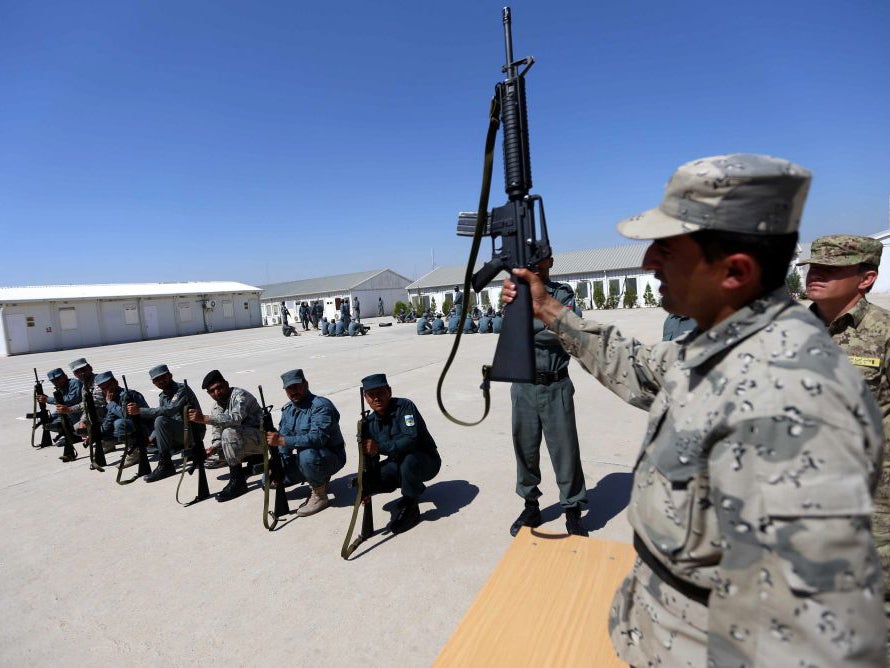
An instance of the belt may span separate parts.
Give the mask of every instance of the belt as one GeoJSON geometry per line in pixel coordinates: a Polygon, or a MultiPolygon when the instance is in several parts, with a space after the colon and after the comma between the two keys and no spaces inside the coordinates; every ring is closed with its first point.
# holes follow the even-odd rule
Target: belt
{"type": "Polygon", "coordinates": [[[568,371],[566,367],[561,370],[556,372],[542,372],[540,371],[536,372],[534,384],[539,385],[548,385],[568,377],[568,371]]]}
{"type": "Polygon", "coordinates": [[[663,563],[654,556],[639,536],[634,532],[633,545],[639,557],[658,578],[686,597],[707,607],[711,590],[688,582],[678,577],[666,568],[663,563]]]}

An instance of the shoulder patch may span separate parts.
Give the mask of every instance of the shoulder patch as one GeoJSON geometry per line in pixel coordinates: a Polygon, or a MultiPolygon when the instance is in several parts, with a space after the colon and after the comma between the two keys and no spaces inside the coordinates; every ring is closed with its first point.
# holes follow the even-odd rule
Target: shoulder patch
{"type": "Polygon", "coordinates": [[[880,368],[881,364],[881,360],[878,358],[867,357],[850,355],[849,358],[850,362],[855,366],[874,368],[880,368]]]}
{"type": "Polygon", "coordinates": [[[413,427],[415,424],[414,416],[410,414],[405,414],[404,419],[405,425],[409,427],[413,427]]]}

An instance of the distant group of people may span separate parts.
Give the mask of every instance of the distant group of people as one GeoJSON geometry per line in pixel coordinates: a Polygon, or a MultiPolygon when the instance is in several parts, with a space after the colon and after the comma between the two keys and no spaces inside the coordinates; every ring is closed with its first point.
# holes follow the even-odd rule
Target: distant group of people
{"type": "MultiPolygon", "coordinates": [[[[218,369],[206,374],[201,384],[213,404],[209,413],[204,412],[196,395],[186,384],[175,382],[167,365],[160,364],[148,371],[152,383],[160,390],[157,408],[150,408],[141,392],[122,388],[111,371],[95,374],[90,364],[82,357],[68,365],[76,377],[72,379],[59,367],[46,374],[56,390],[53,396],[36,396],[38,403],[55,407],[51,429],[62,435],[61,415],[76,421],[76,433],[85,437],[91,426],[85,395],[93,397],[96,419],[100,419],[103,452],[114,452],[118,444],[134,434],[139,421],[150,433],[148,440],[158,459],[154,470],[143,478],[150,484],[178,473],[173,457],[185,447],[185,419],[191,424],[191,437],[202,444],[209,429],[209,443],[205,451],[207,468],[229,467],[228,483],[215,495],[218,502],[227,502],[248,492],[247,481],[267,448],[277,448],[285,471],[285,486],[307,483],[312,491],[295,515],[310,516],[329,506],[328,486],[331,477],[346,465],[345,443],[340,427],[340,414],[329,399],[311,393],[305,373],[299,368],[281,374],[282,386],[288,401],[282,410],[277,432],[262,432],[263,408],[251,392],[231,385],[218,369]]],[[[395,534],[412,528],[420,519],[418,501],[427,483],[437,475],[442,463],[435,443],[417,407],[409,399],[394,397],[385,374],[380,373],[362,378],[362,392],[371,410],[362,447],[368,456],[384,455],[374,493],[402,491],[390,529],[395,534]]],[[[138,464],[138,453],[134,448],[128,453],[123,468],[138,464]]]]}
{"type": "Polygon", "coordinates": [[[483,333],[501,333],[503,318],[501,311],[495,311],[493,307],[489,306],[483,311],[476,306],[466,315],[462,325],[460,318],[460,307],[456,305],[451,308],[447,316],[447,325],[445,315],[428,310],[416,319],[416,330],[418,335],[425,335],[456,334],[460,329],[464,334],[483,333]]]}

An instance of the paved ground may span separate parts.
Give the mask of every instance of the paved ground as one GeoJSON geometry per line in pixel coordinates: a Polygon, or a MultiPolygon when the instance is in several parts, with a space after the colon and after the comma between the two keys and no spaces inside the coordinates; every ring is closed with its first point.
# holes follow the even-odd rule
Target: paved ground
{"type": "MultiPolygon", "coordinates": [[[[325,665],[426,666],[434,660],[509,543],[508,527],[522,506],[515,494],[508,386],[493,385],[491,414],[479,427],[463,428],[446,421],[436,406],[435,386],[454,337],[416,337],[413,324],[377,328],[377,319],[367,319],[374,327],[368,337],[332,339],[311,335],[285,339],[276,327],[0,359],[0,529],[4,538],[0,547],[0,665],[243,665],[277,661],[320,662],[325,665]],[[112,369],[156,404],[147,369],[166,362],[178,380],[185,378],[197,387],[206,372],[218,367],[233,384],[254,391],[262,383],[268,402],[281,405],[280,372],[302,366],[314,392],[329,397],[338,407],[350,459],[332,484],[333,507],[314,517],[289,521],[271,534],[261,524],[262,494],[254,477],[251,493],[224,505],[212,499],[186,509],[174,502],[177,477],[152,484],[115,485],[113,470],[90,472],[85,456],[69,465],[58,461],[59,449],[33,450],[29,447],[30,423],[17,418],[31,409],[32,366],[44,371],[84,355],[97,371],[112,369]],[[425,521],[401,536],[378,535],[346,563],[338,555],[351,513],[352,494],[345,484],[357,461],[353,437],[359,407],[358,382],[366,374],[385,370],[396,394],[415,400],[440,448],[444,466],[420,505],[425,521]]],[[[613,397],[573,362],[579,432],[590,503],[584,522],[594,535],[629,543],[630,533],[623,510],[629,494],[630,468],[645,427],[645,414],[613,397]]],[[[447,408],[463,420],[481,415],[480,366],[491,361],[496,337],[477,335],[462,338],[462,348],[443,391],[447,408]]],[[[657,309],[610,312],[625,332],[648,342],[659,340],[664,313],[657,309]]],[[[543,500],[550,530],[562,530],[556,488],[544,454],[543,500]]],[[[378,526],[385,526],[395,494],[374,499],[378,526]]],[[[223,469],[209,471],[212,493],[224,486],[223,469]]],[[[289,491],[292,508],[308,493],[302,485],[289,491]]]]}

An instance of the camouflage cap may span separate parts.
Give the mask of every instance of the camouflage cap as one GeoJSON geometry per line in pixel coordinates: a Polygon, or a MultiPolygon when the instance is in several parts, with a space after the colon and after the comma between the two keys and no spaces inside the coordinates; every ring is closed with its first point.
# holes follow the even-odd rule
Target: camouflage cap
{"type": "Polygon", "coordinates": [[[832,266],[849,266],[864,263],[880,266],[883,244],[878,240],[868,237],[852,235],[829,235],[818,238],[812,243],[810,257],[797,263],[799,265],[816,264],[832,266]]]}
{"type": "Polygon", "coordinates": [[[798,229],[811,178],[810,171],[786,160],[756,154],[730,154],[699,159],[680,166],[669,180],[660,206],[620,222],[617,230],[624,236],[636,239],[657,239],[709,229],[748,234],[777,235],[794,232],[798,229]]]}

